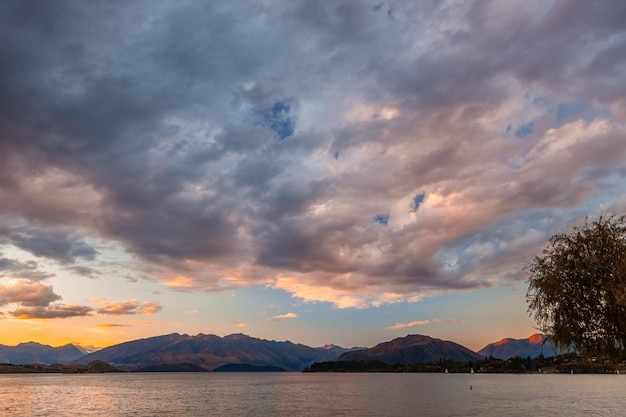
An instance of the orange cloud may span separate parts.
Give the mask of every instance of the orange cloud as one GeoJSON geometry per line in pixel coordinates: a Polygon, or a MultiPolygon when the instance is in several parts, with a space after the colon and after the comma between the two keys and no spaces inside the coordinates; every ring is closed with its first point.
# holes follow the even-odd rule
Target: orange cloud
{"type": "MultiPolygon", "coordinates": [[[[337,288],[330,285],[321,285],[316,282],[309,282],[304,275],[288,276],[280,276],[276,279],[274,287],[288,292],[306,302],[331,302],[338,308],[356,308],[361,309],[369,307],[378,307],[387,303],[395,303],[404,301],[413,302],[418,301],[423,297],[432,295],[436,292],[424,290],[419,294],[411,293],[401,294],[388,291],[376,285],[357,287],[357,285],[363,277],[348,273],[341,276],[341,279],[337,278],[335,282],[345,281],[344,288],[337,288]]],[[[330,283],[331,279],[326,277],[330,283]]]]}
{"type": "Polygon", "coordinates": [[[387,329],[392,329],[392,330],[396,329],[400,329],[402,328],[418,326],[431,324],[432,322],[429,320],[417,320],[419,321],[414,321],[407,323],[397,323],[391,326],[387,327],[387,329]]]}
{"type": "Polygon", "coordinates": [[[266,320],[271,321],[279,321],[283,319],[291,319],[300,317],[297,314],[293,313],[290,312],[285,314],[279,315],[274,316],[266,320]]]}
{"type": "Polygon", "coordinates": [[[18,303],[28,307],[35,307],[33,306],[43,307],[47,306],[52,302],[62,299],[59,295],[55,294],[51,285],[44,284],[40,282],[21,279],[13,279],[6,285],[0,283],[0,306],[12,303],[18,303]]]}
{"type": "Polygon", "coordinates": [[[69,305],[57,304],[59,305],[43,306],[39,306],[19,307],[14,311],[10,313],[13,317],[20,319],[43,319],[66,318],[84,316],[88,316],[94,310],[90,307],[77,305],[69,305]]]}
{"type": "MultiPolygon", "coordinates": [[[[62,298],[54,292],[52,286],[38,281],[34,281],[23,279],[13,279],[7,284],[0,284],[0,306],[4,306],[12,303],[19,304],[15,310],[7,313],[11,316],[18,319],[49,319],[88,316],[93,310],[91,307],[78,305],[67,305],[59,303],[53,304],[52,303],[62,298]]],[[[0,317],[8,315],[4,313],[0,313],[0,317]]]]}
{"type": "Polygon", "coordinates": [[[463,322],[467,321],[463,319],[449,318],[437,318],[432,320],[419,320],[406,323],[397,323],[391,326],[387,327],[387,329],[392,330],[400,329],[410,327],[427,325],[436,323],[449,322],[463,322]]]}
{"type": "Polygon", "coordinates": [[[154,314],[158,312],[162,309],[162,306],[156,303],[150,302],[144,302],[142,307],[141,308],[141,313],[146,314],[154,314]]]}
{"type": "Polygon", "coordinates": [[[105,300],[95,299],[92,301],[104,306],[97,309],[96,312],[99,314],[118,316],[126,315],[147,314],[152,314],[156,313],[162,309],[161,305],[151,302],[141,302],[135,299],[118,302],[110,302],[105,300]]]}
{"type": "Polygon", "coordinates": [[[163,282],[164,286],[180,289],[190,289],[195,287],[193,280],[187,277],[183,276],[178,276],[163,282]]]}

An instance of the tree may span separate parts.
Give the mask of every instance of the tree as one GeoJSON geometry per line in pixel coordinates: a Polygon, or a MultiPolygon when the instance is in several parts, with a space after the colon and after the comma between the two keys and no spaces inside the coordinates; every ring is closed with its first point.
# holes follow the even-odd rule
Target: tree
{"type": "Polygon", "coordinates": [[[540,330],[550,338],[557,349],[568,350],[572,348],[577,352],[591,356],[605,356],[615,360],[619,358],[621,352],[626,346],[626,216],[601,217],[592,223],[586,220],[583,226],[574,228],[570,233],[562,233],[552,236],[546,249],[526,267],[529,273],[527,297],[529,314],[534,317],[540,330]]]}

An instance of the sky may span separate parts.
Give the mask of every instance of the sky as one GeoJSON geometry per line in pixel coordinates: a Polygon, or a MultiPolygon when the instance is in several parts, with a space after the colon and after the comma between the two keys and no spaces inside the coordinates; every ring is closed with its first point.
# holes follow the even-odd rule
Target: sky
{"type": "Polygon", "coordinates": [[[525,266],[546,247],[549,237],[599,215],[626,214],[626,1],[519,0],[329,1],[262,0],[229,2],[136,0],[99,2],[6,0],[0,6],[0,345],[32,341],[58,346],[70,342],[97,347],[168,333],[245,334],[258,338],[320,346],[327,344],[368,347],[412,333],[454,341],[474,350],[505,337],[524,338],[537,331],[527,312],[525,266]]]}

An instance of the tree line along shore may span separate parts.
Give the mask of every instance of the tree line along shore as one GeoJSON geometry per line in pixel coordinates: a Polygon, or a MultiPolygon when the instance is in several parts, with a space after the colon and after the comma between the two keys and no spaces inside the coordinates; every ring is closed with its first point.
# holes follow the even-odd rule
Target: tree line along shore
{"type": "Polygon", "coordinates": [[[458,362],[447,360],[440,360],[434,363],[392,364],[377,360],[339,361],[317,362],[306,368],[303,372],[396,372],[400,373],[407,372],[430,373],[505,373],[518,374],[537,373],[580,373],[613,374],[626,372],[626,361],[617,363],[591,358],[583,358],[574,353],[548,357],[540,356],[536,358],[513,357],[506,360],[490,357],[480,361],[458,362]]]}

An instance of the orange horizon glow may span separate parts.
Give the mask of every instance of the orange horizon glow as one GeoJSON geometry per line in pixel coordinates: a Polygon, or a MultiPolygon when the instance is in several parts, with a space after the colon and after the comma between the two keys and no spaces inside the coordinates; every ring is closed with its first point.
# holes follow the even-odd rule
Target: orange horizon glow
{"type": "Polygon", "coordinates": [[[3,331],[0,337],[0,344],[7,346],[15,346],[21,343],[34,342],[55,347],[64,346],[71,343],[78,346],[97,349],[101,349],[131,340],[144,338],[152,335],[137,329],[129,329],[130,325],[120,324],[101,323],[93,324],[84,320],[70,324],[62,319],[55,320],[5,319],[3,323],[3,331]]]}

